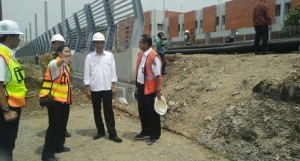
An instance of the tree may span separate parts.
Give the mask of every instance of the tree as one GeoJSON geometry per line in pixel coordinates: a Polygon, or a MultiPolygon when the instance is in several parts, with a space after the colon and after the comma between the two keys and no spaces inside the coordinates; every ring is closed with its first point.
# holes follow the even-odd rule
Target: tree
{"type": "Polygon", "coordinates": [[[300,24],[300,4],[294,9],[290,9],[286,19],[284,22],[284,27],[293,26],[299,26],[300,24]]]}
{"type": "Polygon", "coordinates": [[[300,4],[294,9],[290,9],[288,14],[286,18],[286,20],[284,20],[284,24],[282,30],[282,37],[286,37],[284,38],[291,37],[299,37],[300,35],[300,4]]]}

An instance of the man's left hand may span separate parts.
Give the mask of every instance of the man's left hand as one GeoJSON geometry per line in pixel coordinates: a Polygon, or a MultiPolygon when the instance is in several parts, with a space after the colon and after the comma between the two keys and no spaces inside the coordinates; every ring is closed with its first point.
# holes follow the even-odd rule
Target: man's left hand
{"type": "Polygon", "coordinates": [[[115,96],[117,92],[117,88],[116,85],[112,85],[112,96],[115,96]]]}

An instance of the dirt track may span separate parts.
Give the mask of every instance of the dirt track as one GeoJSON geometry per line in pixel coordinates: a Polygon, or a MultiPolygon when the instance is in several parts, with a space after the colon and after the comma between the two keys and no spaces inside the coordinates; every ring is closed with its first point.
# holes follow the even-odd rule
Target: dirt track
{"type": "MultiPolygon", "coordinates": [[[[167,161],[214,161],[227,160],[219,155],[194,143],[190,140],[186,138],[164,130],[162,130],[162,136],[158,143],[152,146],[147,145],[147,141],[136,141],[132,138],[139,132],[140,126],[138,120],[128,117],[122,112],[115,110],[116,120],[116,126],[118,134],[123,140],[123,143],[117,144],[109,140],[107,136],[98,140],[93,140],[92,137],[96,132],[92,111],[92,107],[88,105],[83,106],[85,107],[75,106],[71,109],[68,130],[72,135],[72,137],[66,139],[66,146],[71,148],[71,152],[56,154],[56,156],[59,161],[96,161],[100,160],[115,161],[156,161],[160,160],[167,161]]],[[[14,161],[40,161],[42,148],[44,141],[45,130],[47,127],[47,121],[46,109],[39,109],[32,112],[25,111],[23,114],[19,130],[19,136],[16,143],[16,148],[14,151],[14,161]]]]}

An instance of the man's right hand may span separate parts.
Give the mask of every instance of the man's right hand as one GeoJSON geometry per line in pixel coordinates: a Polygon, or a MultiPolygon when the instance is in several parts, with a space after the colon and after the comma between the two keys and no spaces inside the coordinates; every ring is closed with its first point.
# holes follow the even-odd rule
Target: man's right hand
{"type": "Polygon", "coordinates": [[[11,110],[7,112],[3,112],[5,121],[9,122],[13,121],[18,118],[18,116],[17,112],[11,110]]]}
{"type": "Polygon", "coordinates": [[[88,89],[84,92],[86,92],[86,96],[91,99],[91,93],[90,89],[88,89]]]}

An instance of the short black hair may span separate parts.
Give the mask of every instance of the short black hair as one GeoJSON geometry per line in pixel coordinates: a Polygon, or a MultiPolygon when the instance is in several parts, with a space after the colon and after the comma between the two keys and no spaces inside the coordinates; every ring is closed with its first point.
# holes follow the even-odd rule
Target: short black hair
{"type": "Polygon", "coordinates": [[[152,40],[151,36],[147,35],[148,34],[143,34],[141,38],[142,38],[143,43],[147,43],[151,48],[152,46],[152,40]]]}
{"type": "Polygon", "coordinates": [[[60,54],[66,46],[67,47],[71,49],[68,45],[64,44],[62,45],[60,45],[57,50],[57,55],[60,51],[60,54]]]}
{"type": "Polygon", "coordinates": [[[6,34],[8,35],[4,35],[0,37],[0,43],[3,43],[8,37],[9,36],[15,37],[20,35],[18,34],[6,34]]]}
{"type": "Polygon", "coordinates": [[[165,34],[163,32],[160,32],[156,35],[160,38],[163,37],[161,36],[165,34]]]}

